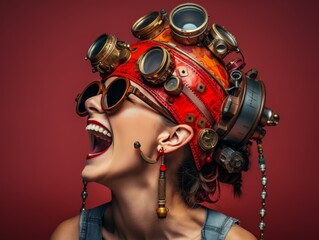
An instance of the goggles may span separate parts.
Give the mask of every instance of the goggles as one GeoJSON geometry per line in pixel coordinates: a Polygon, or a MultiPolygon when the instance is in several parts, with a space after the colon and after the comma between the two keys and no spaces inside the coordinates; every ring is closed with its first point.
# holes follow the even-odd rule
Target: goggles
{"type": "Polygon", "coordinates": [[[86,100],[97,95],[102,94],[101,99],[101,104],[102,108],[105,112],[112,113],[118,110],[121,106],[125,99],[129,97],[130,93],[136,96],[152,108],[172,122],[175,122],[174,118],[171,116],[164,110],[156,104],[145,95],[136,87],[132,86],[129,80],[122,77],[118,77],[111,81],[111,82],[106,88],[102,82],[95,81],[91,83],[84,89],[82,93],[77,95],[76,102],[76,111],[79,116],[84,116],[88,115],[85,105],[86,100]]]}
{"type": "Polygon", "coordinates": [[[125,62],[129,59],[130,55],[129,45],[126,43],[118,40],[116,36],[109,34],[103,34],[98,37],[88,50],[87,55],[85,59],[90,61],[92,66],[92,72],[98,72],[102,75],[108,74],[114,71],[117,66],[125,62]]]}

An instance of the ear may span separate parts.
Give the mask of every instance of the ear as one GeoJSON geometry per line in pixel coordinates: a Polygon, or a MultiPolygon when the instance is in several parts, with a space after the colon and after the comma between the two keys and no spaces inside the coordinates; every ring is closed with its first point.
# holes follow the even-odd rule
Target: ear
{"type": "Polygon", "coordinates": [[[185,124],[181,124],[164,130],[163,132],[159,134],[158,139],[159,144],[158,146],[158,150],[162,147],[164,147],[165,151],[165,153],[168,153],[173,152],[180,148],[186,144],[193,138],[194,134],[194,132],[191,126],[185,124]]]}

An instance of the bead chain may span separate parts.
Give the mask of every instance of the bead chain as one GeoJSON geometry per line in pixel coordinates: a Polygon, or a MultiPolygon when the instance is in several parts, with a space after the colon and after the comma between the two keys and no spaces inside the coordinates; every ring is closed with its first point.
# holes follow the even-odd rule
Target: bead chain
{"type": "Polygon", "coordinates": [[[87,183],[84,179],[83,182],[83,190],[81,194],[82,200],[82,206],[80,211],[82,212],[86,210],[85,206],[86,204],[86,200],[88,196],[87,189],[87,183]]]}
{"type": "Polygon", "coordinates": [[[264,240],[264,230],[266,226],[264,219],[266,213],[265,206],[266,208],[265,203],[267,195],[266,186],[267,182],[267,178],[265,172],[266,170],[265,159],[263,155],[263,151],[262,144],[261,140],[257,140],[257,146],[259,157],[259,165],[261,172],[261,182],[262,186],[261,195],[261,205],[260,216],[261,218],[259,226],[260,232],[260,240],[264,240]]]}

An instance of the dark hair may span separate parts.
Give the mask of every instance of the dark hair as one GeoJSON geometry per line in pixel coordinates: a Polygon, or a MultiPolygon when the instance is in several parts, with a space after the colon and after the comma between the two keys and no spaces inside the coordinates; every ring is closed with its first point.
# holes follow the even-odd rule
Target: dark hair
{"type": "MultiPolygon", "coordinates": [[[[220,182],[233,185],[233,190],[234,196],[238,197],[241,195],[242,177],[242,173],[240,172],[229,173],[224,167],[220,165],[215,161],[208,163],[199,171],[197,169],[189,146],[187,144],[186,157],[181,164],[178,171],[178,181],[180,192],[186,204],[192,207],[199,203],[206,202],[212,203],[218,201],[220,197],[220,182]]],[[[248,154],[247,157],[248,160],[248,154]]]]}

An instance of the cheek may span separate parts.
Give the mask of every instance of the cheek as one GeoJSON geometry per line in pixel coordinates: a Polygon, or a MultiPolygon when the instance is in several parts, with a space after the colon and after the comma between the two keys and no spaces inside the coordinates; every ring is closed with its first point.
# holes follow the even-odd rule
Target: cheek
{"type": "Polygon", "coordinates": [[[148,153],[153,150],[147,150],[150,149],[156,149],[157,145],[157,138],[162,121],[161,117],[150,109],[139,108],[135,108],[131,107],[126,109],[119,114],[115,120],[114,123],[112,122],[114,138],[114,146],[121,146],[122,151],[127,151],[132,153],[136,153],[136,150],[134,148],[134,142],[139,141],[142,145],[142,149],[148,153]]]}
{"type": "Polygon", "coordinates": [[[133,175],[140,174],[147,165],[144,161],[142,161],[138,150],[134,148],[134,142],[138,140],[141,144],[141,149],[145,155],[151,158],[157,158],[157,143],[158,145],[157,137],[160,131],[160,126],[162,126],[162,120],[160,116],[149,109],[141,108],[128,107],[122,109],[113,115],[108,116],[111,125],[113,136],[113,142],[110,150],[99,160],[90,166],[86,166],[82,174],[88,177],[92,180],[103,183],[107,180],[128,177],[133,175]]]}

